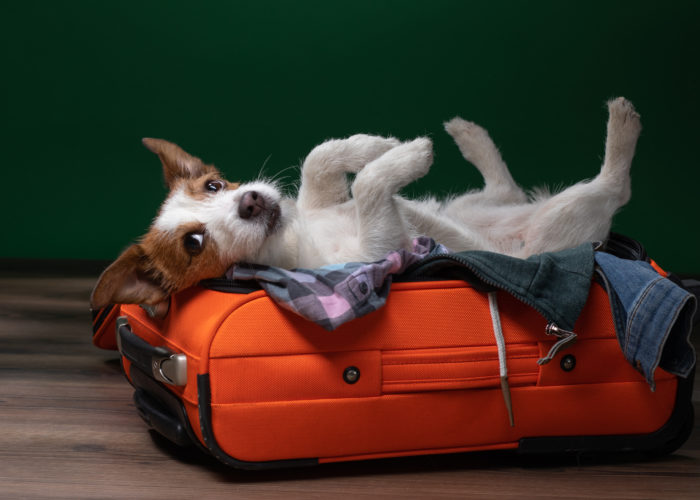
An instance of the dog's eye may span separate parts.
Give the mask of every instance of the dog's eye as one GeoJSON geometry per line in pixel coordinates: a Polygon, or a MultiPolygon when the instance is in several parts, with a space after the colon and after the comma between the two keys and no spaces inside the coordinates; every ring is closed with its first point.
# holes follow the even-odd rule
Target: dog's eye
{"type": "Polygon", "coordinates": [[[224,182],[220,180],[211,180],[206,183],[205,187],[207,191],[214,193],[219,191],[223,189],[225,186],[224,182]]]}
{"type": "Polygon", "coordinates": [[[183,242],[185,250],[192,256],[198,255],[203,251],[204,245],[204,233],[191,232],[193,233],[187,233],[184,237],[183,242]]]}

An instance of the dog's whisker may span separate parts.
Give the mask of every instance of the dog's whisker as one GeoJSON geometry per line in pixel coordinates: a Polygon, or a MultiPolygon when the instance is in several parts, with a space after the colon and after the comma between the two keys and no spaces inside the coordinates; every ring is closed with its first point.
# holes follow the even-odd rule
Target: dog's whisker
{"type": "Polygon", "coordinates": [[[293,165],[285,168],[279,171],[273,175],[270,179],[270,181],[274,182],[283,174],[290,170],[296,169],[300,168],[298,167],[293,165]]]}
{"type": "Polygon", "coordinates": [[[271,159],[272,153],[270,153],[263,162],[263,163],[259,170],[257,177],[258,179],[263,178],[264,174],[265,167],[266,167],[270,159],[271,159]]]}

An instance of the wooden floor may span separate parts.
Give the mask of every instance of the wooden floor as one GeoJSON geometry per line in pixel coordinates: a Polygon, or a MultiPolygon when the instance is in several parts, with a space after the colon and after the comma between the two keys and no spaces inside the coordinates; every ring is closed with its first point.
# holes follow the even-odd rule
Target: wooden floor
{"type": "MultiPolygon", "coordinates": [[[[265,473],[231,471],[196,451],[183,452],[149,433],[131,403],[132,390],[121,374],[116,354],[92,347],[87,299],[95,277],[89,276],[17,277],[21,274],[5,270],[0,273],[0,498],[132,498],[136,499],[219,498],[526,498],[700,498],[700,434],[697,423],[689,441],[677,453],[652,461],[636,460],[536,460],[518,457],[509,453],[487,453],[374,461],[265,473]]],[[[697,409],[699,400],[697,388],[693,396],[697,409]]]]}

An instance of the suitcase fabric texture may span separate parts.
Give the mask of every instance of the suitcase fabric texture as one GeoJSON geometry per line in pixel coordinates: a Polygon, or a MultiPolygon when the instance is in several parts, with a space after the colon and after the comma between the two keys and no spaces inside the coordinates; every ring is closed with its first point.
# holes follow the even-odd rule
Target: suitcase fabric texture
{"type": "MultiPolygon", "coordinates": [[[[512,449],[524,453],[584,453],[634,451],[665,453],[675,450],[686,440],[693,426],[692,375],[685,380],[657,368],[653,392],[643,376],[624,358],[618,342],[607,293],[601,285],[592,283],[587,302],[575,325],[575,342],[569,342],[569,332],[556,331],[539,312],[503,291],[495,291],[461,280],[441,280],[395,282],[386,306],[330,332],[274,304],[263,290],[240,283],[214,280],[171,296],[168,311],[148,311],[136,305],[113,306],[95,314],[95,345],[120,349],[125,374],[135,389],[134,402],[148,426],[180,445],[198,445],[226,464],[246,470],[409,455],[512,449]]],[[[617,252],[643,258],[643,252],[624,240],[617,252]]]]}

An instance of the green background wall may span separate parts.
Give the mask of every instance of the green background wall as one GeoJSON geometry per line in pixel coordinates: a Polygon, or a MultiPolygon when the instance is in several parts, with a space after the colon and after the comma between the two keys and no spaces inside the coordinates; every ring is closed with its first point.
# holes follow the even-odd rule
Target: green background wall
{"type": "MultiPolygon", "coordinates": [[[[165,194],[158,159],[139,144],[142,136],[167,138],[222,169],[233,180],[274,173],[297,164],[314,145],[327,138],[362,132],[394,135],[406,139],[429,133],[435,141],[436,159],[431,174],[406,190],[409,194],[454,192],[481,184],[473,167],[464,162],[440,125],[456,114],[485,125],[499,146],[517,181],[525,187],[568,184],[595,175],[602,159],[606,115],[604,101],[620,94],[631,99],[641,113],[644,127],[633,168],[633,200],[616,218],[614,229],[642,240],[661,264],[679,272],[700,272],[696,207],[700,165],[698,161],[700,2],[696,1],[393,1],[257,1],[118,1],[18,1],[0,6],[2,49],[2,239],[0,258],[52,258],[109,259],[145,231],[165,194]]],[[[290,186],[295,181],[295,169],[284,171],[290,186]]]]}

